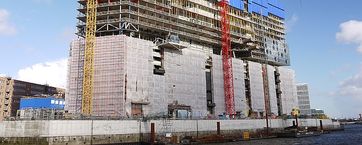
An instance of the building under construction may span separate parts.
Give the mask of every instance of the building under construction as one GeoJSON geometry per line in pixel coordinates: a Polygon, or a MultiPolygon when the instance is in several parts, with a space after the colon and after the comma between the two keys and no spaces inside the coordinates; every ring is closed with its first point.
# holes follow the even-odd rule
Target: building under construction
{"type": "MultiPolygon", "coordinates": [[[[294,77],[294,71],[284,67],[290,64],[288,47],[285,40],[284,15],[284,10],[278,0],[229,0],[227,8],[222,6],[217,0],[98,0],[96,10],[96,34],[93,63],[94,68],[91,116],[103,116],[126,117],[148,116],[153,117],[169,115],[175,117],[186,115],[190,117],[203,117],[209,115],[218,115],[226,113],[232,104],[233,113],[241,117],[289,114],[293,107],[298,107],[294,77]],[[226,72],[223,48],[229,44],[230,50],[229,72],[226,72]],[[225,83],[225,76],[231,77],[229,83],[225,83]],[[233,98],[225,97],[227,93],[233,98]],[[230,41],[225,43],[225,39],[230,41]]],[[[79,0],[78,33],[79,38],[71,43],[69,63],[68,82],[68,87],[66,95],[66,109],[71,113],[78,114],[82,113],[83,86],[87,23],[87,1],[79,0]]]]}

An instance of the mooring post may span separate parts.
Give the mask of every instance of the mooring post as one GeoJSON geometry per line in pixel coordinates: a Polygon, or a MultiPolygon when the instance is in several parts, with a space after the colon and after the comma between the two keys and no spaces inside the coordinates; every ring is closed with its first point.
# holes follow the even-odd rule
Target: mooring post
{"type": "Polygon", "coordinates": [[[269,135],[269,120],[267,112],[266,114],[266,133],[268,137],[269,135]]]}
{"type": "Polygon", "coordinates": [[[153,123],[151,123],[151,136],[150,137],[151,145],[154,145],[155,139],[155,124],[153,123]]]}
{"type": "Polygon", "coordinates": [[[93,145],[93,118],[91,118],[91,130],[90,141],[90,145],[93,145]]]}
{"type": "Polygon", "coordinates": [[[220,132],[220,122],[217,122],[217,135],[218,135],[222,134],[220,132]]]}
{"type": "Polygon", "coordinates": [[[320,121],[320,128],[322,132],[323,130],[323,123],[321,119],[320,121]]]}
{"type": "Polygon", "coordinates": [[[197,135],[196,138],[198,139],[199,138],[198,125],[198,120],[196,120],[196,129],[197,133],[196,131],[197,135]]]}

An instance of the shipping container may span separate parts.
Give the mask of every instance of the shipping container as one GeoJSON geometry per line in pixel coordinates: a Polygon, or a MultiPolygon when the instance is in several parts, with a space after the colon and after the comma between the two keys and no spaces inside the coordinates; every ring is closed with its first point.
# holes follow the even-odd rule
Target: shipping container
{"type": "Polygon", "coordinates": [[[20,110],[29,109],[36,109],[40,108],[49,109],[64,109],[65,102],[64,99],[60,99],[52,97],[47,97],[49,98],[21,98],[20,103],[20,110]]]}

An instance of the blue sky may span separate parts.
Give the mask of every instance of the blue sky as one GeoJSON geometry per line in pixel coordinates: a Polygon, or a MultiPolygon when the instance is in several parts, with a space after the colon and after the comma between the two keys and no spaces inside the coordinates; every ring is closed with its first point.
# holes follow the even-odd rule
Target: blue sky
{"type": "MultiPolygon", "coordinates": [[[[362,76],[362,62],[361,58],[362,52],[357,49],[362,50],[362,11],[360,10],[362,1],[356,0],[344,0],[343,2],[335,0],[320,0],[316,1],[308,0],[281,0],[284,4],[287,14],[286,24],[288,30],[287,39],[291,52],[291,66],[296,72],[298,82],[308,83],[310,87],[312,107],[323,109],[331,116],[336,117],[353,117],[362,112],[362,76]]],[[[47,83],[63,87],[65,87],[66,63],[70,41],[74,38],[75,26],[77,22],[75,18],[77,14],[76,9],[78,5],[75,0],[1,0],[0,3],[0,74],[6,75],[25,80],[41,83],[47,83]]]]}
{"type": "Polygon", "coordinates": [[[324,109],[328,115],[338,117],[347,117],[358,116],[358,113],[362,113],[362,102],[361,53],[356,50],[362,43],[362,13],[361,9],[362,1],[356,0],[344,0],[343,2],[335,0],[316,0],[312,1],[302,0],[281,0],[284,4],[287,14],[287,26],[288,30],[287,39],[291,52],[291,59],[292,67],[296,72],[298,82],[307,82],[310,86],[311,104],[313,108],[317,108],[324,109]],[[341,26],[344,22],[343,31],[341,26]],[[341,34],[337,38],[337,33],[341,34]]]}
{"type": "Polygon", "coordinates": [[[0,65],[1,67],[0,74],[5,74],[17,78],[40,83],[47,83],[63,87],[66,80],[58,81],[60,77],[63,78],[66,74],[66,70],[60,70],[60,67],[66,66],[66,60],[68,53],[68,49],[71,41],[74,37],[76,21],[76,14],[77,3],[73,0],[0,0],[0,28],[0,49],[3,54],[0,60],[0,65]],[[4,24],[6,28],[5,30],[1,29],[4,24]],[[8,32],[13,28],[16,30],[8,32]],[[45,72],[51,69],[50,73],[45,72]]]}

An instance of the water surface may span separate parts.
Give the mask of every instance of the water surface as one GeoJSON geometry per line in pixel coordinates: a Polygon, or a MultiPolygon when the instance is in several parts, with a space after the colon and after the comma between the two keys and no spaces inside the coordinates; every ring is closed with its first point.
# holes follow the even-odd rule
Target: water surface
{"type": "Polygon", "coordinates": [[[344,131],[340,131],[332,132],[328,134],[324,134],[320,136],[307,137],[303,138],[279,138],[269,139],[259,140],[245,141],[237,142],[223,143],[209,144],[212,145],[362,145],[362,125],[346,125],[344,131]]]}

